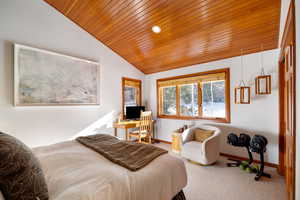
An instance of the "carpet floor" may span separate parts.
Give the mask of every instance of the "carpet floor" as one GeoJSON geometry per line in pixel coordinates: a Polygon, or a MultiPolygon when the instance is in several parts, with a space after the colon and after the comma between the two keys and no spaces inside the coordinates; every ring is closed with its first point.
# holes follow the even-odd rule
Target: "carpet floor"
{"type": "Polygon", "coordinates": [[[265,172],[270,173],[272,177],[271,179],[265,178],[264,177],[258,182],[254,180],[255,174],[250,174],[235,167],[226,167],[227,158],[221,156],[219,160],[215,165],[203,167],[189,162],[176,154],[170,151],[170,145],[162,143],[156,144],[156,145],[165,149],[169,150],[171,154],[184,160],[187,171],[188,179],[188,183],[184,190],[187,200],[285,200],[285,187],[284,178],[277,173],[275,168],[267,167],[265,168],[265,172]]]}

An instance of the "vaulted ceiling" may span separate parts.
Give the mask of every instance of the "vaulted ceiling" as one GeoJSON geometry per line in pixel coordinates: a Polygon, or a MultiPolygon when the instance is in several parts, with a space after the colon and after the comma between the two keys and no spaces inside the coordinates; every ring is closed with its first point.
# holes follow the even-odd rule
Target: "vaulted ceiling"
{"type": "Polygon", "coordinates": [[[261,44],[264,50],[277,48],[278,44],[280,9],[281,0],[44,0],[85,30],[143,72],[148,74],[211,61],[241,55],[241,48],[245,54],[257,52],[261,50],[261,44]],[[158,26],[162,29],[159,34],[155,33],[151,30],[153,26],[158,26]]]}

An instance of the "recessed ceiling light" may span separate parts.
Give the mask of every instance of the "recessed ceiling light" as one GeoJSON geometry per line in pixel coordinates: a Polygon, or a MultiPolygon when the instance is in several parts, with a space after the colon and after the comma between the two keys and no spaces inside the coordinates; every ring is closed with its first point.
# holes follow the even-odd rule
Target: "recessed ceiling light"
{"type": "Polygon", "coordinates": [[[153,32],[156,33],[160,33],[161,32],[161,28],[158,26],[153,26],[152,29],[153,32]]]}

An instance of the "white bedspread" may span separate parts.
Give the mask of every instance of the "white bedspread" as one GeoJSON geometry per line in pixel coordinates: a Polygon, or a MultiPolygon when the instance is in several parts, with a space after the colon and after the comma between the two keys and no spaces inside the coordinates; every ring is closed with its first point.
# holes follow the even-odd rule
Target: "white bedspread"
{"type": "Polygon", "coordinates": [[[186,170],[183,161],[168,154],[165,154],[157,158],[144,168],[135,172],[130,171],[120,166],[113,163],[97,153],[80,144],[75,141],[70,141],[33,149],[35,153],[40,160],[45,174],[51,200],[170,200],[181,190],[186,186],[187,182],[186,170]]]}

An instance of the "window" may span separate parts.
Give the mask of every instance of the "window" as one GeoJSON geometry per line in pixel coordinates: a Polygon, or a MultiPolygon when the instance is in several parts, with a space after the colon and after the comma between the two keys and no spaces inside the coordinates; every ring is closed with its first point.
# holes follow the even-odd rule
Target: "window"
{"type": "Polygon", "coordinates": [[[125,115],[127,106],[137,106],[141,105],[141,81],[136,79],[127,78],[123,77],[122,80],[122,105],[123,115],[125,115]]]}
{"type": "Polygon", "coordinates": [[[225,81],[223,80],[221,81],[216,81],[204,82],[203,84],[202,91],[202,104],[203,116],[206,117],[211,117],[224,118],[226,117],[225,104],[225,81]]]}
{"type": "Polygon", "coordinates": [[[170,87],[164,87],[163,90],[163,113],[165,113],[167,115],[175,115],[176,113],[176,87],[172,86],[170,87]]]}
{"type": "Polygon", "coordinates": [[[230,122],[230,106],[229,69],[220,69],[222,70],[217,70],[181,76],[162,79],[157,80],[158,98],[158,117],[164,118],[185,119],[207,119],[222,122],[230,122]]]}
{"type": "Polygon", "coordinates": [[[180,85],[180,115],[185,116],[198,116],[198,87],[197,83],[194,84],[180,85]]]}
{"type": "Polygon", "coordinates": [[[124,89],[124,104],[125,108],[127,106],[137,106],[138,102],[137,101],[137,88],[130,86],[125,86],[124,89]]]}

